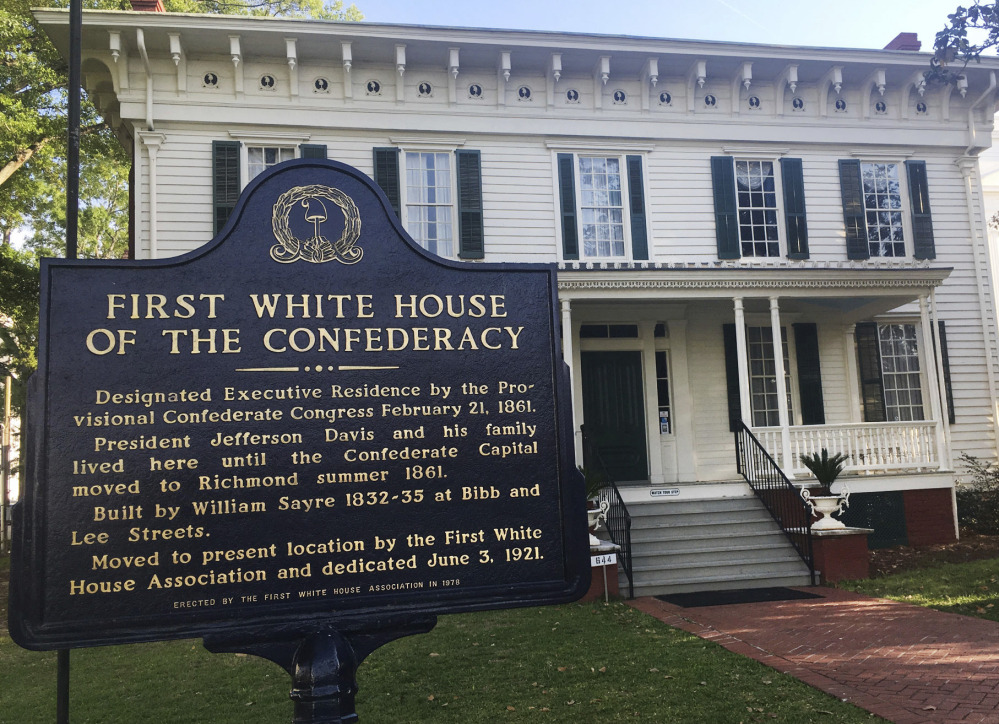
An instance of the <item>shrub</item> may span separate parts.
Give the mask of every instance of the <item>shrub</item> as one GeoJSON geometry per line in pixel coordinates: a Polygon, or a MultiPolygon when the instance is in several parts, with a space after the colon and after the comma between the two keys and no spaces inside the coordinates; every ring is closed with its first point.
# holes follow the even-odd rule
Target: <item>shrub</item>
{"type": "Polygon", "coordinates": [[[971,479],[969,483],[959,485],[956,491],[959,525],[962,530],[972,533],[990,535],[999,534],[999,469],[994,462],[984,462],[964,452],[959,459],[967,469],[971,479]]]}

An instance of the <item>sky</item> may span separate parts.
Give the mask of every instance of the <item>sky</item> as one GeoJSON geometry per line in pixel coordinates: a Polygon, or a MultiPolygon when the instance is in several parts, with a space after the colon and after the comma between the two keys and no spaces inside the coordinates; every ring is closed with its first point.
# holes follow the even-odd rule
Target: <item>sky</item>
{"type": "Polygon", "coordinates": [[[346,0],[358,6],[368,22],[374,22],[632,35],[664,38],[732,41],[770,44],[881,49],[900,32],[916,32],[923,43],[922,51],[931,51],[934,37],[961,0],[740,0],[701,0],[682,2],[675,0],[619,0],[613,3],[595,0],[572,0],[565,2],[530,0],[346,0]]]}

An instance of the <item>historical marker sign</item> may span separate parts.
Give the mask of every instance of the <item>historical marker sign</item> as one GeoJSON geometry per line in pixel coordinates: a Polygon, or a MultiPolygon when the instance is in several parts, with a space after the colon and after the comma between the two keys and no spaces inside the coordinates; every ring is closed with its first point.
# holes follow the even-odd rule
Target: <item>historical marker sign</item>
{"type": "Polygon", "coordinates": [[[16,511],[16,546],[13,565],[11,634],[20,645],[40,649],[226,633],[269,625],[301,630],[379,615],[416,615],[573,600],[589,584],[582,485],[573,466],[568,389],[559,352],[553,268],[545,265],[474,265],[445,262],[420,250],[406,235],[367,176],[332,162],[296,161],[251,183],[220,238],[203,250],[170,260],[139,262],[46,261],[42,267],[41,356],[30,394],[27,491],[16,511]]]}

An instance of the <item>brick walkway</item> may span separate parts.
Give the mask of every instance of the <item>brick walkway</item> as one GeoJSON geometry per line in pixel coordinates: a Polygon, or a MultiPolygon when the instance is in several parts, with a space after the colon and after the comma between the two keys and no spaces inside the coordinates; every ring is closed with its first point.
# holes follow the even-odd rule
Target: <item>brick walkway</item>
{"type": "Polygon", "coordinates": [[[823,597],[814,599],[694,608],[682,608],[650,597],[633,600],[631,605],[671,625],[717,643],[734,652],[745,655],[898,724],[936,724],[945,723],[999,724],[999,624],[828,588],[803,589],[823,597]]]}

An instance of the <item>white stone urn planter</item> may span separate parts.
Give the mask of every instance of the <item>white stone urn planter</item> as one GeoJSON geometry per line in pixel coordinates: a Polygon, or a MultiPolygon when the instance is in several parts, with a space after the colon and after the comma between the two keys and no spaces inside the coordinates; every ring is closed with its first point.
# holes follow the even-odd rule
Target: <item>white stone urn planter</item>
{"type": "MultiPolygon", "coordinates": [[[[610,507],[610,503],[608,499],[603,497],[589,501],[597,506],[587,510],[589,530],[594,531],[600,528],[601,522],[606,522],[608,512],[610,507]]],[[[589,535],[590,547],[601,546],[601,541],[591,532],[589,535]]]]}
{"type": "Polygon", "coordinates": [[[849,505],[849,490],[844,486],[841,494],[825,496],[811,496],[807,488],[802,488],[800,495],[813,513],[822,516],[811,525],[812,531],[838,530],[846,527],[843,522],[831,516],[842,513],[849,505]]]}

